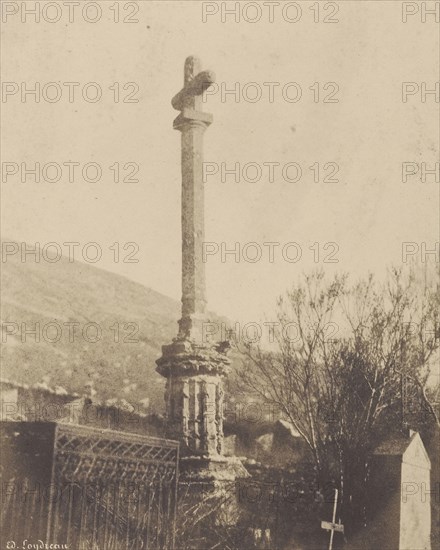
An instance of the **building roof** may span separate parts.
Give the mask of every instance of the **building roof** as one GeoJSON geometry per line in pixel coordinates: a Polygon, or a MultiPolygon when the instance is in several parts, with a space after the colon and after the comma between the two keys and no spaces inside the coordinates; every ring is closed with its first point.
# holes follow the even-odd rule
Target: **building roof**
{"type": "Polygon", "coordinates": [[[402,456],[406,450],[417,434],[413,433],[411,437],[397,436],[386,440],[379,444],[376,448],[374,452],[375,455],[387,455],[402,456]]]}
{"type": "Polygon", "coordinates": [[[418,432],[412,432],[410,437],[396,436],[383,442],[375,449],[374,453],[375,455],[390,456],[398,456],[402,457],[403,461],[408,463],[417,464],[425,463],[426,467],[430,468],[431,464],[428,454],[421,438],[418,432]]]}
{"type": "Polygon", "coordinates": [[[74,393],[70,393],[64,388],[60,386],[50,387],[47,383],[43,382],[36,383],[32,385],[27,384],[18,382],[3,378],[0,378],[0,387],[3,386],[13,388],[22,389],[30,391],[37,391],[48,394],[52,395],[63,396],[74,399],[78,398],[80,394],[74,393]]]}
{"type": "Polygon", "coordinates": [[[291,436],[296,438],[301,436],[293,424],[293,423],[280,419],[275,424],[285,429],[291,436]]]}

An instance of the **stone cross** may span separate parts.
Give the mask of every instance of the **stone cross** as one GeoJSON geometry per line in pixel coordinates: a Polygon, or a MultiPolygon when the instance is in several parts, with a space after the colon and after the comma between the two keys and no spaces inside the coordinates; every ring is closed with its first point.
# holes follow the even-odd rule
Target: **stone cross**
{"type": "Polygon", "coordinates": [[[166,436],[181,441],[181,475],[188,480],[231,479],[236,475],[247,477],[247,473],[239,461],[222,456],[224,436],[223,431],[224,397],[223,380],[229,371],[231,361],[226,355],[227,348],[224,343],[206,341],[203,334],[203,323],[206,319],[205,273],[202,252],[204,237],[203,137],[204,131],[213,121],[212,115],[202,111],[202,94],[215,80],[212,72],[200,70],[200,61],[194,57],[188,57],[185,62],[184,87],[172,100],[172,106],[181,112],[174,121],[174,128],[181,131],[182,209],[182,317],[179,322],[179,333],[170,344],[162,346],[162,355],[157,361],[157,371],[167,379],[165,395],[166,407],[166,436]]]}
{"type": "Polygon", "coordinates": [[[179,323],[179,339],[200,339],[201,323],[205,314],[206,304],[205,268],[203,261],[202,250],[204,239],[204,186],[202,177],[203,171],[203,135],[206,129],[213,121],[212,115],[202,111],[202,94],[215,80],[214,72],[208,71],[201,71],[201,64],[198,58],[191,56],[186,59],[184,69],[184,87],[172,100],[172,106],[181,112],[178,117],[174,120],[173,127],[181,132],[182,214],[182,317],[179,323]]]}
{"type": "Polygon", "coordinates": [[[337,507],[338,497],[338,491],[339,490],[335,489],[334,505],[333,510],[332,522],[322,521],[321,524],[321,528],[328,530],[330,530],[329,550],[332,550],[334,533],[334,531],[344,533],[344,527],[339,520],[339,524],[335,524],[337,507]]]}

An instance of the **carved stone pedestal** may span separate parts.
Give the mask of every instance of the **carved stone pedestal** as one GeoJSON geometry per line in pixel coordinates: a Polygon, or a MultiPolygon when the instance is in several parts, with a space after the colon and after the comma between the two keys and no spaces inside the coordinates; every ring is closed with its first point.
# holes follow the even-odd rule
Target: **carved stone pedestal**
{"type": "Polygon", "coordinates": [[[225,352],[225,344],[198,344],[187,338],[177,337],[171,345],[162,346],[162,356],[157,362],[157,371],[167,379],[165,396],[167,435],[181,442],[181,456],[186,457],[196,457],[200,459],[218,459],[223,453],[223,378],[228,373],[230,361],[225,352]]]}
{"type": "Polygon", "coordinates": [[[181,445],[181,452],[179,482],[179,492],[188,508],[203,502],[207,510],[212,510],[207,521],[226,526],[235,524],[239,515],[236,487],[236,480],[250,476],[238,458],[223,456],[223,379],[229,369],[230,362],[225,353],[225,344],[209,345],[198,345],[186,338],[176,338],[171,345],[163,346],[163,355],[157,362],[157,371],[167,378],[165,399],[166,403],[166,415],[167,437],[179,440],[181,445]]]}

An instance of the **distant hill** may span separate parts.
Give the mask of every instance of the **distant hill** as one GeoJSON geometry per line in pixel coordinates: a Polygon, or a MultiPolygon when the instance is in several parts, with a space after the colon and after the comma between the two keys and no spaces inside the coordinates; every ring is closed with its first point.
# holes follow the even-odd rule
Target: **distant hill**
{"type": "Polygon", "coordinates": [[[22,263],[19,254],[8,256],[6,262],[1,264],[2,308],[1,312],[2,332],[2,377],[22,383],[33,384],[44,380],[50,386],[61,386],[70,392],[82,392],[86,383],[92,380],[99,399],[123,398],[136,406],[142,402],[151,411],[162,412],[164,408],[164,379],[155,372],[155,360],[161,355],[161,346],[170,342],[177,333],[177,321],[180,316],[180,303],[164,295],[126,278],[85,263],[71,262],[65,257],[55,263],[29,261],[22,263]],[[22,331],[22,325],[29,331],[37,328],[37,342],[35,335],[22,331]],[[101,338],[96,343],[97,333],[95,322],[101,328],[101,338]],[[79,323],[74,328],[64,323],[79,323]]]}

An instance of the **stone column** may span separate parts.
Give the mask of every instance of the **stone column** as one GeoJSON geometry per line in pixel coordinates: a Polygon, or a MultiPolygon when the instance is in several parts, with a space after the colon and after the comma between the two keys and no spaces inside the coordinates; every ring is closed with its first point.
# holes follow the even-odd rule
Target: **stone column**
{"type": "Polygon", "coordinates": [[[202,256],[202,249],[205,238],[204,233],[204,185],[202,180],[203,166],[203,136],[206,129],[211,123],[209,119],[199,120],[178,116],[173,127],[181,132],[182,160],[182,190],[181,194],[182,216],[182,316],[179,322],[179,336],[192,339],[202,343],[203,331],[202,323],[205,319],[206,303],[205,267],[202,256]]]}
{"type": "Polygon", "coordinates": [[[203,323],[207,321],[206,308],[205,269],[202,256],[204,237],[203,139],[204,133],[212,122],[212,115],[202,111],[202,93],[214,80],[213,72],[200,70],[200,60],[190,56],[185,63],[183,89],[172,99],[172,106],[181,112],[174,121],[173,127],[181,132],[182,194],[182,313],[177,336],[171,344],[163,346],[162,355],[157,361],[157,371],[166,378],[166,411],[168,436],[181,441],[181,469],[184,479],[200,481],[233,480],[237,477],[247,477],[247,472],[238,460],[223,458],[223,380],[229,371],[230,361],[226,355],[228,344],[203,341],[203,323]]]}

